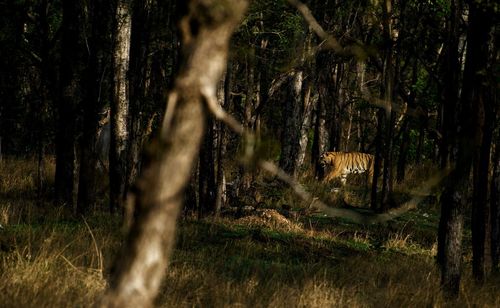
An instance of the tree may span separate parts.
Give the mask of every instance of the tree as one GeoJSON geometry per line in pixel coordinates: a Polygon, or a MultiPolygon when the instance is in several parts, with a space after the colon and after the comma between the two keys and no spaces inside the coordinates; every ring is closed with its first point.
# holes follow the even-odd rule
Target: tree
{"type": "Polygon", "coordinates": [[[64,204],[73,209],[76,201],[77,185],[77,128],[77,121],[78,109],[83,105],[84,89],[82,77],[84,70],[84,63],[85,53],[84,40],[82,36],[85,25],[83,21],[83,13],[84,9],[79,2],[68,0],[62,1],[63,19],[61,27],[62,31],[61,51],[60,82],[59,89],[60,93],[57,103],[58,118],[57,122],[56,143],[56,162],[55,185],[56,202],[60,204],[64,204]]]}
{"type": "Polygon", "coordinates": [[[183,4],[180,10],[182,16],[179,25],[182,41],[182,62],[173,88],[169,95],[167,111],[159,135],[150,146],[147,159],[134,189],[131,201],[137,209],[138,216],[133,225],[122,254],[117,261],[116,271],[111,279],[109,287],[100,305],[104,307],[150,307],[158,290],[174,240],[175,223],[182,200],[184,190],[188,182],[203,136],[207,105],[211,108],[217,108],[216,88],[226,65],[229,38],[237,25],[246,7],[246,1],[200,1],[194,0],[183,4]]]}
{"type": "MultiPolygon", "coordinates": [[[[481,138],[478,139],[479,126],[481,119],[481,111],[484,107],[485,91],[482,74],[486,67],[488,56],[488,47],[489,35],[492,25],[492,18],[490,8],[472,1],[469,4],[469,26],[467,34],[468,43],[463,80],[462,93],[460,101],[460,124],[458,136],[458,149],[456,165],[449,176],[441,201],[440,240],[438,244],[442,253],[441,257],[441,282],[446,294],[453,297],[458,296],[461,276],[462,242],[464,218],[466,210],[468,186],[473,157],[479,148],[481,138]]],[[[472,218],[473,241],[478,241],[477,236],[484,238],[484,208],[476,208],[472,218]]],[[[483,249],[474,247],[474,264],[482,264],[483,249]]],[[[474,268],[475,274],[480,275],[477,271],[482,269],[474,268]]]]}
{"type": "Polygon", "coordinates": [[[495,146],[495,150],[492,162],[493,167],[493,171],[491,179],[490,206],[491,228],[491,251],[490,251],[492,262],[492,271],[498,275],[499,270],[500,252],[500,143],[498,138],[495,146]]]}
{"type": "Polygon", "coordinates": [[[89,52],[88,61],[85,73],[84,81],[86,89],[83,110],[83,130],[80,144],[81,150],[77,213],[84,214],[91,208],[96,205],[97,199],[97,184],[98,176],[97,169],[98,159],[98,151],[96,147],[97,139],[101,124],[101,118],[105,110],[105,106],[111,99],[110,86],[111,82],[110,78],[110,69],[112,44],[111,33],[111,21],[109,17],[113,12],[111,3],[104,0],[91,1],[88,9],[91,29],[91,34],[88,40],[89,46],[89,52]]]}
{"type": "Polygon", "coordinates": [[[131,34],[131,0],[118,0],[114,14],[113,27],[115,32],[113,58],[113,100],[111,106],[111,135],[110,158],[110,211],[113,212],[117,209],[122,209],[125,196],[125,191],[127,180],[126,166],[127,150],[129,135],[128,119],[129,105],[129,83],[127,75],[129,69],[131,34]]]}

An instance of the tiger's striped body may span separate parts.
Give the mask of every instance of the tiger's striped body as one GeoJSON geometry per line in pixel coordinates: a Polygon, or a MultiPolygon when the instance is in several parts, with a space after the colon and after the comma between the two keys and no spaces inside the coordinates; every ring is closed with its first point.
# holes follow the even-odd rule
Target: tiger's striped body
{"type": "Polygon", "coordinates": [[[348,174],[367,173],[367,183],[371,183],[374,169],[374,156],[366,153],[352,152],[324,152],[320,158],[320,163],[324,169],[325,175],[323,179],[325,181],[330,181],[337,178],[340,178],[342,184],[345,185],[348,174]]]}

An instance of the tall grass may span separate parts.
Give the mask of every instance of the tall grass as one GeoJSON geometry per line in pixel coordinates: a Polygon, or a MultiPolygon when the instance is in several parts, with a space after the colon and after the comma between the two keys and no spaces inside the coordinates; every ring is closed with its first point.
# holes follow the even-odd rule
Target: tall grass
{"type": "MultiPolygon", "coordinates": [[[[441,297],[439,289],[439,273],[434,261],[438,217],[431,207],[410,212],[386,225],[361,226],[313,212],[293,219],[287,218],[280,213],[281,204],[286,203],[296,209],[307,206],[292,198],[285,187],[269,186],[266,191],[273,201],[265,200],[265,206],[276,209],[262,209],[249,216],[241,218],[226,217],[201,220],[186,218],[180,220],[176,247],[156,304],[161,307],[466,307],[500,307],[500,290],[498,278],[489,278],[483,286],[474,285],[470,272],[470,264],[466,264],[460,300],[448,303],[441,297]]],[[[48,197],[42,208],[35,207],[34,180],[35,163],[23,160],[5,160],[0,166],[0,222],[4,227],[0,232],[0,307],[89,307],[95,304],[105,288],[115,258],[119,257],[119,248],[124,238],[119,218],[97,211],[85,219],[66,215],[67,211],[52,207],[48,197]]],[[[312,189],[322,190],[319,184],[312,189]]]]}

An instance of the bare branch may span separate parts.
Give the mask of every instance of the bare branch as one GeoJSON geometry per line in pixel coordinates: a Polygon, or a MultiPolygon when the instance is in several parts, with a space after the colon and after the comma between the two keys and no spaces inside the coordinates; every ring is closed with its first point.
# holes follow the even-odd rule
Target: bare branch
{"type": "Polygon", "coordinates": [[[349,55],[357,57],[359,59],[365,59],[367,56],[365,49],[359,42],[357,44],[346,47],[342,46],[337,38],[326,32],[317,21],[313,15],[308,7],[303,3],[297,0],[288,0],[288,3],[296,8],[302,15],[304,19],[309,25],[314,32],[323,40],[322,44],[327,48],[331,49],[340,55],[349,55]]]}

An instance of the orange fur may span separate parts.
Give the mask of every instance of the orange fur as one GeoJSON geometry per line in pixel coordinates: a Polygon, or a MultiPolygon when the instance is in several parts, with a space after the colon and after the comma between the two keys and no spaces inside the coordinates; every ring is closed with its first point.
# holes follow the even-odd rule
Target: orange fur
{"type": "Polygon", "coordinates": [[[337,178],[341,178],[342,183],[345,184],[347,175],[353,173],[367,173],[368,183],[370,183],[373,176],[374,164],[374,156],[366,153],[352,152],[326,152],[320,156],[320,162],[323,166],[325,172],[324,181],[330,181],[337,178]]]}

